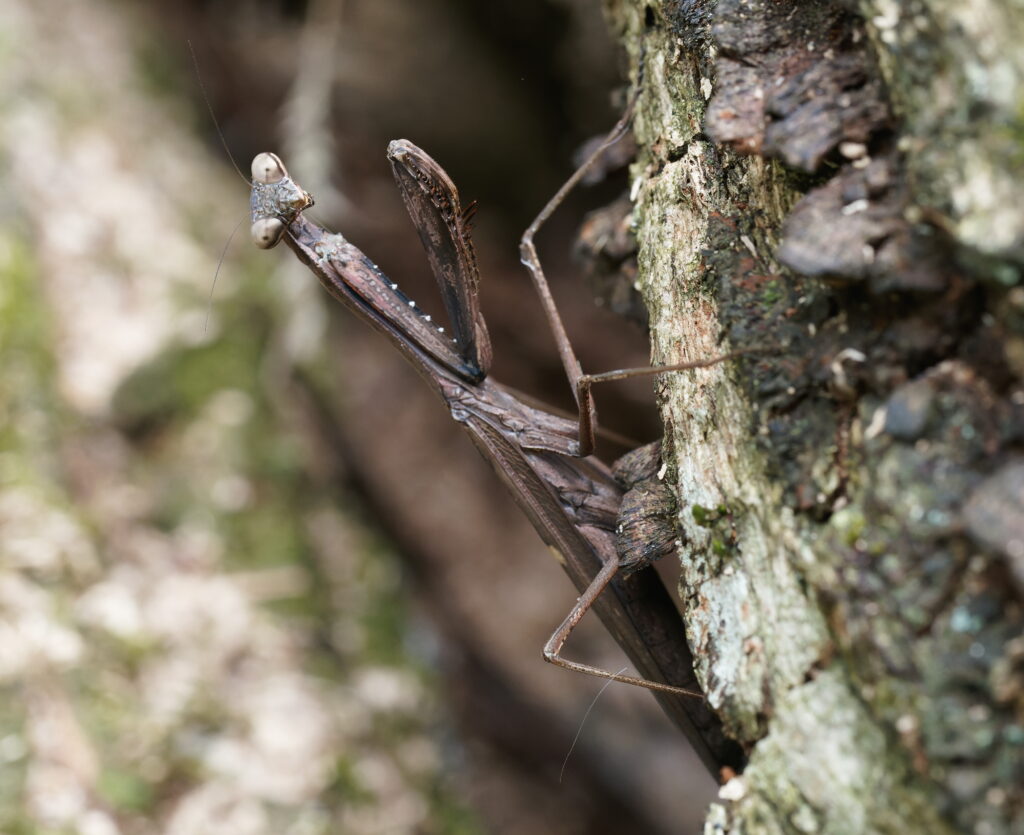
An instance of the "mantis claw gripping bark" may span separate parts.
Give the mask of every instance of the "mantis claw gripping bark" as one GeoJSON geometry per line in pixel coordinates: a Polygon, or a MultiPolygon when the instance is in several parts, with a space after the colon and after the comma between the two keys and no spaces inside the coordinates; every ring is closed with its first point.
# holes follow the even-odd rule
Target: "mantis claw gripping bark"
{"type": "MultiPolygon", "coordinates": [[[[713,775],[724,765],[740,769],[744,756],[706,704],[695,678],[682,620],[649,561],[666,549],[664,543],[645,556],[620,555],[615,541],[637,537],[618,522],[625,489],[605,465],[592,456],[596,418],[590,391],[593,382],[627,376],[630,372],[585,376],[570,345],[536,255],[532,236],[590,163],[626,129],[629,111],[599,150],[558,193],[524,235],[520,252],[533,277],[580,408],[579,421],[572,421],[528,405],[487,377],[492,351],[478,303],[476,261],[469,232],[475,204],[463,209],[454,185],[440,166],[414,144],[400,139],[389,144],[388,157],[435,274],[452,329],[449,336],[426,316],[359,250],[341,236],[325,231],[301,214],[314,201],[291,179],[279,158],[266,152],[253,159],[252,234],[255,244],[268,249],[283,239],[328,291],[369,325],[386,334],[442,399],[490,464],[582,594],[576,606],[544,647],[544,658],[566,668],[652,689],[668,715],[685,734],[713,775]],[[592,606],[643,677],[617,674],[562,658],[559,653],[573,628],[592,606]]],[[[712,365],[722,357],[704,362],[642,370],[651,373],[712,365]]]]}

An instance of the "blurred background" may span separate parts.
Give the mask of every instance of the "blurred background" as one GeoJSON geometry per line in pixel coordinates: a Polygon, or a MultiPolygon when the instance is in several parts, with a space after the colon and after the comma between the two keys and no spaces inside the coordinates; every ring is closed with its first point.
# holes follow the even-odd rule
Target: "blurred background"
{"type": "MultiPolygon", "coordinates": [[[[599,0],[276,0],[2,0],[0,14],[0,523],[0,831],[6,833],[535,833],[674,832],[694,830],[714,787],[648,693],[614,684],[598,700],[562,777],[562,762],[601,682],[545,665],[539,649],[576,594],[488,467],[394,348],[332,303],[285,249],[258,253],[248,242],[248,191],[218,139],[194,68],[189,42],[228,148],[244,175],[255,152],[275,150],[317,201],[315,216],[362,248],[427,311],[441,313],[426,262],[383,157],[388,139],[408,137],[445,165],[467,203],[476,198],[483,306],[495,346],[494,378],[564,407],[571,401],[557,355],[516,253],[519,234],[570,172],[577,147],[612,126],[621,105],[622,60],[603,25],[599,0]]],[[[546,268],[586,370],[646,364],[643,328],[612,312],[630,306],[620,285],[597,299],[572,255],[584,215],[616,200],[627,185],[624,170],[571,199],[539,239],[546,268]]],[[[649,384],[601,390],[602,423],[642,442],[659,434],[649,384]]],[[[585,621],[573,654],[618,670],[623,657],[599,627],[585,621]]],[[[605,225],[615,212],[589,216],[590,240],[605,225]]]]}

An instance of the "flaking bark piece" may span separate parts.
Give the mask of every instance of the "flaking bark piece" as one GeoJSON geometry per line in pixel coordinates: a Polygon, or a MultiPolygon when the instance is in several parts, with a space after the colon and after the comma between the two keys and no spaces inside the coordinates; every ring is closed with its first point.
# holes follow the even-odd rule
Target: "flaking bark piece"
{"type": "Polygon", "coordinates": [[[705,127],[711,138],[740,152],[776,158],[804,172],[817,172],[826,161],[846,160],[831,180],[803,197],[786,220],[778,258],[783,264],[805,275],[865,283],[876,293],[895,291],[942,291],[957,273],[946,232],[914,216],[904,175],[905,161],[891,146],[892,116],[861,20],[839,1],[816,3],[723,0],[716,9],[713,33],[721,49],[715,93],[708,106],[705,127]]]}
{"type": "Polygon", "coordinates": [[[805,275],[867,283],[874,292],[903,291],[942,291],[958,272],[943,230],[922,221],[912,223],[908,218],[907,191],[901,173],[902,163],[895,150],[872,159],[863,167],[846,166],[829,182],[806,195],[794,207],[783,226],[783,241],[777,252],[778,259],[788,267],[805,275]]]}
{"type": "Polygon", "coordinates": [[[704,129],[714,141],[728,145],[739,153],[776,157],[792,167],[814,173],[841,142],[864,143],[891,121],[889,108],[860,27],[860,20],[836,2],[812,3],[724,0],[717,5],[713,34],[722,51],[716,65],[718,76],[714,95],[708,105],[704,129]]]}
{"type": "MultiPolygon", "coordinates": [[[[593,185],[603,182],[616,172],[626,169],[636,158],[636,144],[633,132],[629,130],[621,139],[609,147],[605,151],[591,166],[581,180],[582,185],[593,185]]],[[[605,135],[599,135],[585,141],[573,154],[573,164],[577,167],[581,166],[605,140],[605,135]]]]}
{"type": "Polygon", "coordinates": [[[648,319],[647,310],[635,285],[637,274],[637,245],[631,228],[632,204],[627,193],[614,202],[587,215],[578,233],[575,249],[575,254],[583,266],[585,279],[592,294],[605,306],[618,315],[624,316],[645,327],[648,319]]]}

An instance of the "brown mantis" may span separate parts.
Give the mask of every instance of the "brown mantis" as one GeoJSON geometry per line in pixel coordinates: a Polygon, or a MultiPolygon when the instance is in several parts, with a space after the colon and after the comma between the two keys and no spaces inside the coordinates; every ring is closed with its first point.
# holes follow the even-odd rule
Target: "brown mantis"
{"type": "MultiPolygon", "coordinates": [[[[478,302],[476,261],[469,231],[475,203],[463,210],[454,184],[437,163],[413,144],[401,139],[389,144],[388,158],[439,285],[450,324],[450,337],[397,288],[366,255],[339,235],[325,231],[302,214],[314,200],[291,179],[276,155],[261,153],[252,161],[252,236],[258,246],[269,249],[283,238],[332,296],[390,339],[446,404],[506,486],[581,593],[576,606],[546,644],[544,658],[563,667],[651,689],[714,776],[722,766],[740,769],[744,757],[703,699],[695,678],[682,620],[649,561],[665,552],[665,539],[649,554],[626,553],[620,542],[644,537],[637,532],[650,521],[641,513],[620,522],[622,507],[641,507],[604,464],[592,456],[596,418],[590,389],[594,382],[628,376],[631,372],[584,375],[566,334],[533,246],[533,235],[599,154],[623,134],[633,106],[584,166],[556,194],[523,236],[521,254],[533,277],[580,408],[577,422],[530,406],[487,377],[491,356],[490,342],[478,302]],[[560,652],[573,628],[592,606],[643,677],[613,673],[561,657],[560,652]]],[[[657,460],[639,451],[620,472],[641,490],[655,489],[643,480],[657,460]]],[[[651,373],[711,366],[727,357],[640,371],[651,373]]]]}

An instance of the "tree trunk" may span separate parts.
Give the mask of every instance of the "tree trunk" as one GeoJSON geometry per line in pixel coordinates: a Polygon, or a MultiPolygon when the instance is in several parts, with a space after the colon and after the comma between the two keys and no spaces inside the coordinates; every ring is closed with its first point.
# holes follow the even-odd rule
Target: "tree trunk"
{"type": "Polygon", "coordinates": [[[1024,289],[1019,286],[1024,250],[1020,170],[1021,13],[988,2],[961,8],[940,2],[852,3],[605,1],[610,21],[630,54],[632,76],[642,75],[633,188],[640,288],[650,311],[654,363],[664,365],[745,350],[750,354],[697,373],[665,375],[660,391],[671,480],[680,498],[682,583],[690,641],[709,700],[751,754],[748,768],[724,784],[706,831],[755,832],[1021,832],[1024,797],[1021,596],[1024,585],[1024,289]]]}

